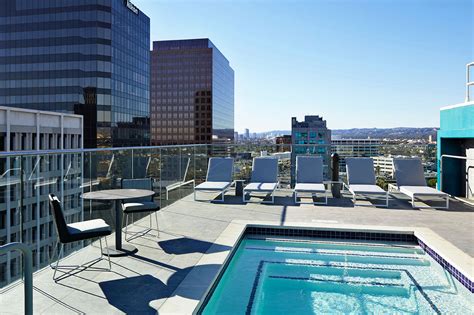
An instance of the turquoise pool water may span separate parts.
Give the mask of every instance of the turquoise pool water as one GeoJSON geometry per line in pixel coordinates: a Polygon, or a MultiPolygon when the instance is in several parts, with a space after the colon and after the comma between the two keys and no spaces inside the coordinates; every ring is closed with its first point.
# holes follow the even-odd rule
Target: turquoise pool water
{"type": "Polygon", "coordinates": [[[403,244],[341,240],[292,239],[267,238],[247,236],[242,241],[203,309],[202,314],[373,314],[474,314],[473,295],[419,247],[411,244],[403,244]]]}

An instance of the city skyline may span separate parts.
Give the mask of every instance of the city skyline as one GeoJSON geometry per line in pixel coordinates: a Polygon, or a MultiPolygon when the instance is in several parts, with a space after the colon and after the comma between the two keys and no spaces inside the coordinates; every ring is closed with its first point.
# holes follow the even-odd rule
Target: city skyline
{"type": "Polygon", "coordinates": [[[240,132],[245,128],[258,132],[279,129],[290,129],[290,117],[316,113],[326,117],[330,129],[342,129],[366,127],[388,128],[397,127],[439,127],[438,111],[441,107],[462,102],[465,65],[473,58],[474,42],[465,39],[472,38],[472,16],[473,6],[471,1],[400,1],[396,2],[380,1],[351,2],[305,1],[290,2],[284,1],[273,2],[270,7],[266,1],[222,2],[209,1],[193,2],[179,2],[137,0],[133,2],[151,17],[151,40],[209,38],[218,43],[221,51],[228,57],[236,71],[235,92],[235,130],[240,132]],[[264,120],[259,118],[272,112],[272,119],[264,120]]]}

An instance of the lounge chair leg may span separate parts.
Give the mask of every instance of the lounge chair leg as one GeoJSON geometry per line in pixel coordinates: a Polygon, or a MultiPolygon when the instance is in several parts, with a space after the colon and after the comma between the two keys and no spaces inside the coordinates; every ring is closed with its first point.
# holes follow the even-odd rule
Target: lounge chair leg
{"type": "MultiPolygon", "coordinates": [[[[111,262],[109,248],[107,238],[107,236],[105,236],[105,242],[107,254],[109,266],[109,271],[111,271],[111,262]]],[[[102,253],[102,249],[101,247],[101,251],[102,253]]]]}
{"type": "Polygon", "coordinates": [[[225,196],[225,191],[222,191],[222,196],[221,201],[224,202],[224,197],[225,199],[224,194],[225,196]]]}
{"type": "Polygon", "coordinates": [[[62,257],[64,248],[64,244],[61,243],[60,245],[60,249],[56,263],[56,266],[54,268],[53,279],[56,283],[57,280],[56,276],[56,272],[57,272],[60,260],[62,257]]]}
{"type": "Polygon", "coordinates": [[[295,190],[294,195],[294,200],[295,204],[298,204],[297,199],[297,193],[295,190]]]}
{"type": "Polygon", "coordinates": [[[328,203],[328,197],[326,192],[325,197],[325,205],[329,204],[328,203]]]}
{"type": "Polygon", "coordinates": [[[194,189],[194,201],[196,201],[196,191],[194,189]]]}
{"type": "Polygon", "coordinates": [[[447,196],[446,199],[446,209],[449,209],[449,196],[447,196]]]}
{"type": "MultiPolygon", "coordinates": [[[[128,231],[128,217],[129,217],[128,213],[124,213],[125,219],[125,237],[126,241],[129,241],[129,239],[127,239],[128,231]]],[[[122,217],[122,222],[124,222],[123,218],[122,217]]]]}
{"type": "Polygon", "coordinates": [[[412,203],[411,201],[412,205],[413,210],[415,208],[415,204],[414,199],[415,199],[413,194],[412,199],[412,203]]]}

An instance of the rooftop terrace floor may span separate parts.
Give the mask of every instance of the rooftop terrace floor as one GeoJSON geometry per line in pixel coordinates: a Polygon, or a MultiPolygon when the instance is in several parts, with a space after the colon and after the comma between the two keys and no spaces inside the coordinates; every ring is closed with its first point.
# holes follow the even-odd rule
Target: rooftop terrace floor
{"type": "MultiPolygon", "coordinates": [[[[178,294],[188,300],[199,301],[207,287],[220,268],[220,264],[211,264],[195,266],[205,253],[210,251],[226,256],[231,248],[228,244],[216,241],[224,230],[228,228],[233,220],[260,221],[272,222],[276,225],[286,225],[292,222],[309,222],[338,226],[346,224],[428,228],[472,257],[474,256],[474,208],[453,200],[449,210],[425,209],[412,209],[407,199],[400,196],[391,199],[390,208],[379,208],[364,206],[354,207],[348,197],[341,199],[329,199],[328,206],[300,205],[294,204],[289,192],[282,191],[277,194],[274,205],[250,203],[244,205],[239,197],[234,197],[233,192],[229,192],[224,203],[195,202],[190,195],[164,208],[159,212],[160,232],[159,238],[153,236],[154,231],[144,236],[136,238],[130,241],[138,248],[138,252],[131,256],[112,258],[112,272],[86,271],[73,274],[56,283],[52,279],[52,270],[48,267],[36,273],[33,280],[34,288],[34,306],[35,314],[49,313],[66,314],[157,313],[167,313],[159,309],[167,299],[178,294]],[[175,290],[193,268],[200,269],[198,274],[204,279],[202,287],[195,290],[175,290]]],[[[0,305],[1,313],[21,314],[23,307],[23,285],[17,285],[0,294],[0,305]]],[[[99,256],[98,242],[66,257],[62,264],[73,264],[84,262],[99,256]]],[[[94,266],[107,268],[107,261],[103,260],[94,266]]],[[[145,217],[138,223],[145,227],[148,221],[145,217]]],[[[109,239],[109,245],[113,239],[113,234],[109,239]]]]}

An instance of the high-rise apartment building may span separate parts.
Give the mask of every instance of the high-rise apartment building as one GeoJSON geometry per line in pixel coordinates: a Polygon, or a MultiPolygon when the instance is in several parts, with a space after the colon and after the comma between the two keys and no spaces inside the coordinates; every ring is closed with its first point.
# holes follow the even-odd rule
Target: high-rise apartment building
{"type": "MultiPolygon", "coordinates": [[[[326,121],[320,116],[309,115],[304,117],[304,121],[298,121],[296,117],[292,117],[292,128],[291,132],[292,144],[292,165],[295,165],[297,155],[318,155],[323,157],[324,161],[326,175],[330,164],[331,144],[331,131],[327,127],[326,121]]],[[[294,168],[292,168],[292,184],[294,181],[294,168]]]]}
{"type": "MultiPolygon", "coordinates": [[[[33,253],[33,267],[38,269],[48,264],[48,259],[56,240],[56,234],[49,208],[48,194],[53,193],[58,195],[63,202],[66,217],[71,222],[82,220],[83,210],[80,195],[82,191],[81,186],[82,170],[81,153],[70,153],[66,154],[36,155],[6,157],[0,158],[0,245],[12,242],[22,242],[29,245],[33,253]],[[19,179],[23,177],[23,182],[19,179]]],[[[78,149],[82,148],[83,137],[82,133],[83,117],[78,115],[20,109],[8,107],[0,107],[0,151],[10,152],[15,151],[78,149]]],[[[0,256],[0,288],[21,277],[22,272],[20,256],[22,254],[17,251],[0,256]]],[[[67,251],[77,244],[72,243],[66,247],[67,251]]]]}
{"type": "Polygon", "coordinates": [[[191,39],[184,40],[154,41],[151,56],[151,132],[152,144],[156,145],[165,144],[176,144],[232,142],[234,137],[234,72],[226,58],[209,39],[191,39]]]}
{"type": "Polygon", "coordinates": [[[84,147],[95,147],[149,145],[149,65],[150,23],[149,18],[128,0],[86,0],[74,1],[66,0],[44,1],[2,0],[0,12],[0,105],[38,110],[80,114],[84,116],[84,147]]]}

